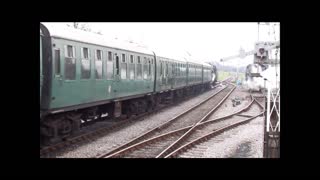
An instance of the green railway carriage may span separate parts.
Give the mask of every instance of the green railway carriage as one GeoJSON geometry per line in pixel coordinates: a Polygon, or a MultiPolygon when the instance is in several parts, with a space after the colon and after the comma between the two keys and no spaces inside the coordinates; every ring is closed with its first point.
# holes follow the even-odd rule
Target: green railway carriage
{"type": "Polygon", "coordinates": [[[192,85],[201,84],[202,82],[202,65],[198,64],[199,63],[188,62],[189,75],[188,78],[188,85],[192,85]]]}
{"type": "Polygon", "coordinates": [[[213,75],[215,73],[211,73],[214,71],[211,65],[209,64],[204,63],[202,66],[202,83],[210,83],[213,79],[213,81],[216,80],[212,78],[214,78],[213,75]]]}
{"type": "Polygon", "coordinates": [[[79,131],[85,122],[98,120],[107,115],[107,119],[125,115],[129,117],[154,109],[160,105],[176,100],[190,94],[197,94],[210,86],[212,79],[212,67],[208,64],[191,61],[183,57],[173,57],[161,55],[133,43],[127,43],[111,40],[99,35],[71,28],[55,26],[49,23],[40,25],[40,140],[49,143],[57,142],[79,131]]]}
{"type": "Polygon", "coordinates": [[[155,89],[157,92],[161,92],[173,89],[173,75],[172,71],[173,61],[167,58],[159,57],[159,56],[157,57],[156,72],[157,77],[156,81],[156,85],[155,89]]]}
{"type": "MultiPolygon", "coordinates": [[[[157,63],[156,70],[157,68],[156,90],[154,91],[159,92],[173,90],[189,87],[201,84],[201,85],[206,84],[210,84],[212,79],[212,75],[211,70],[212,69],[211,65],[204,63],[199,63],[186,58],[186,57],[165,58],[162,56],[157,56],[157,63]]],[[[169,57],[168,55],[165,57],[169,57]]]]}
{"type": "Polygon", "coordinates": [[[211,69],[213,68],[208,64],[205,63],[201,64],[192,62],[189,61],[187,66],[188,68],[188,84],[189,86],[193,85],[210,83],[212,78],[211,69]]]}
{"type": "Polygon", "coordinates": [[[156,65],[157,71],[157,75],[155,91],[159,92],[178,89],[185,87],[187,84],[187,76],[186,65],[186,61],[182,61],[183,58],[178,58],[176,57],[175,59],[171,58],[166,58],[162,56],[157,56],[157,67],[156,65]]]}
{"type": "Polygon", "coordinates": [[[50,102],[47,108],[58,112],[60,108],[67,108],[72,109],[72,106],[89,104],[88,103],[96,102],[129,96],[133,96],[153,92],[153,86],[154,82],[153,78],[154,64],[154,54],[150,51],[145,50],[134,47],[126,47],[126,49],[114,48],[121,45],[111,43],[107,44],[97,35],[70,29],[76,32],[65,31],[62,29],[52,28],[50,31],[50,25],[46,25],[50,32],[52,51],[52,75],[50,102]],[[91,34],[91,37],[85,37],[91,34]]]}

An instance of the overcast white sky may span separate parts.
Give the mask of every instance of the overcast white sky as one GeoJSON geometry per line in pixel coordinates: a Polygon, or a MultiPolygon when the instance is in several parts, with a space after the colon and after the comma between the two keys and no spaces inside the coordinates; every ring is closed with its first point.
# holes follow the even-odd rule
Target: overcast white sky
{"type": "MultiPolygon", "coordinates": [[[[104,35],[112,38],[116,37],[121,40],[132,40],[136,42],[144,44],[157,53],[157,50],[173,53],[187,51],[195,58],[204,61],[218,61],[222,58],[238,54],[241,46],[246,51],[253,50],[254,44],[258,39],[258,23],[88,23],[89,27],[95,32],[99,31],[104,35]]],[[[273,40],[275,39],[273,27],[274,26],[260,25],[260,40],[264,41],[273,40]],[[271,34],[268,35],[269,30],[271,34]]],[[[240,59],[242,65],[246,65],[253,62],[253,56],[249,56],[244,59],[240,59]]],[[[279,40],[279,26],[275,26],[276,40],[279,40]]],[[[235,64],[239,60],[235,59],[225,63],[225,65],[235,64]]]]}

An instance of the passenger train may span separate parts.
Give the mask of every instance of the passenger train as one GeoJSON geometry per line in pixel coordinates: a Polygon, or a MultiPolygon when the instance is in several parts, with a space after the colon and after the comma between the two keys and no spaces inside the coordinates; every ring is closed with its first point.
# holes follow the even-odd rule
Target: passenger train
{"type": "Polygon", "coordinates": [[[188,95],[198,94],[211,87],[216,81],[217,71],[215,66],[205,63],[200,63],[187,57],[173,57],[152,51],[133,43],[128,43],[112,40],[107,40],[104,36],[68,27],[58,27],[50,23],[40,23],[40,144],[49,144],[58,142],[80,131],[83,123],[104,119],[112,119],[124,116],[128,117],[153,110],[160,105],[179,100],[188,95]]]}

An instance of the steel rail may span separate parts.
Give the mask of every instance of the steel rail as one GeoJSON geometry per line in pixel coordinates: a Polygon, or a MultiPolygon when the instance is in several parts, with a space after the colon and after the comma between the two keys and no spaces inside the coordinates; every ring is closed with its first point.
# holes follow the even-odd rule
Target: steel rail
{"type": "MultiPolygon", "coordinates": [[[[122,156],[120,155],[135,149],[139,147],[155,141],[158,140],[160,140],[169,136],[172,136],[182,132],[185,132],[194,126],[195,125],[190,125],[192,126],[189,126],[172,131],[168,132],[169,133],[162,134],[134,144],[130,144],[130,145],[123,148],[116,148],[120,150],[116,150],[110,151],[110,152],[100,156],[97,157],[99,158],[106,158],[122,156]]],[[[211,123],[220,121],[228,117],[232,116],[237,113],[239,113],[245,110],[253,103],[253,98],[251,102],[248,106],[247,106],[243,108],[243,109],[229,115],[223,117],[217,118],[200,123],[196,123],[197,126],[201,126],[206,124],[207,123],[211,123]]],[[[225,97],[230,95],[230,91],[229,93],[225,97]]],[[[222,101],[226,99],[224,97],[222,101]]],[[[211,113],[214,111],[210,111],[211,113]]],[[[217,108],[218,106],[214,107],[217,108]]],[[[235,88],[231,89],[234,90],[234,89],[235,88]]]]}
{"type": "Polygon", "coordinates": [[[227,88],[227,86],[226,86],[213,94],[204,100],[200,102],[188,109],[172,118],[167,121],[148,131],[124,144],[108,152],[101,155],[98,155],[97,158],[102,158],[126,148],[131,146],[131,145],[135,144],[149,136],[156,132],[169,126],[183,116],[195,109],[199,107],[203,104],[211,99],[221,92],[223,90],[227,88]]]}

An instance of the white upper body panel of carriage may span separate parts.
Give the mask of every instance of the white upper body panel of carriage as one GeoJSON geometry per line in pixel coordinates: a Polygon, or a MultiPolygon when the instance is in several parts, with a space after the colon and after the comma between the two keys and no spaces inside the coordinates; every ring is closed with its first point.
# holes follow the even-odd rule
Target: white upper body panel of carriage
{"type": "Polygon", "coordinates": [[[46,26],[50,33],[50,37],[60,38],[77,41],[85,43],[103,46],[120,49],[151,55],[153,55],[153,52],[145,47],[141,45],[135,43],[131,43],[123,41],[111,39],[112,38],[90,32],[88,32],[81,30],[69,27],[68,28],[65,24],[59,23],[41,23],[46,26]]]}
{"type": "MultiPolygon", "coordinates": [[[[85,43],[98,45],[103,46],[131,51],[145,54],[149,55],[153,55],[153,51],[150,50],[144,46],[140,45],[136,43],[131,43],[123,41],[117,40],[101,35],[69,27],[64,24],[60,23],[41,23],[46,26],[49,31],[51,37],[77,41],[85,43]]],[[[211,67],[209,64],[199,61],[185,53],[182,53],[174,49],[168,51],[168,50],[164,51],[159,49],[155,49],[154,51],[157,57],[162,57],[168,59],[174,60],[180,62],[186,63],[188,62],[206,66],[211,67]]]]}
{"type": "Polygon", "coordinates": [[[211,65],[202,61],[197,58],[195,58],[182,51],[180,52],[176,50],[168,51],[160,51],[158,48],[155,52],[155,53],[158,57],[159,58],[166,58],[170,60],[174,60],[179,62],[186,63],[194,64],[198,65],[202,65],[206,67],[211,67],[211,65]]]}

